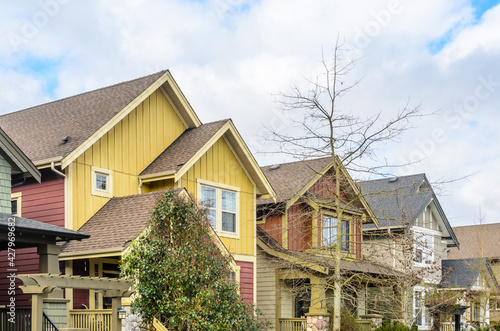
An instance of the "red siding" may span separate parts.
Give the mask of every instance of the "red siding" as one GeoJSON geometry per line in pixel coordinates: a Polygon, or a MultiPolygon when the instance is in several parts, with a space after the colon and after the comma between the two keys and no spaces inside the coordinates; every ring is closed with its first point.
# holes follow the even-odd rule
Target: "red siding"
{"type": "MultiPolygon", "coordinates": [[[[89,291],[87,290],[73,289],[73,309],[89,308],[89,291]]],[[[89,260],[73,260],[73,275],[89,276],[89,260]]]]}
{"type": "Polygon", "coordinates": [[[236,261],[236,265],[240,266],[240,284],[241,288],[240,290],[240,294],[244,301],[248,303],[253,303],[254,301],[253,292],[254,284],[254,274],[253,263],[251,262],[236,261]]]}
{"type": "Polygon", "coordinates": [[[361,233],[361,222],[358,218],[357,220],[356,218],[354,227],[356,236],[355,237],[355,251],[356,257],[357,259],[361,259],[361,242],[362,238],[361,233]]]}
{"type": "Polygon", "coordinates": [[[264,224],[259,224],[258,226],[262,228],[268,234],[274,239],[282,245],[282,217],[283,216],[280,215],[276,216],[266,217],[266,220],[264,224]]]}
{"type": "MultiPolygon", "coordinates": [[[[12,193],[22,192],[22,198],[21,207],[22,217],[34,220],[64,227],[64,179],[54,173],[49,168],[42,170],[42,183],[38,183],[32,179],[27,179],[26,183],[20,186],[12,188],[12,193]]],[[[29,249],[16,250],[15,262],[16,272],[18,274],[38,273],[38,256],[36,252],[36,248],[27,248],[29,249]]],[[[0,258],[0,305],[5,305],[10,298],[7,294],[8,285],[9,285],[7,277],[8,261],[6,252],[2,252],[0,258]]],[[[21,307],[30,306],[31,295],[23,295],[17,287],[16,292],[16,306],[21,307]]],[[[20,282],[16,281],[18,287],[20,282]]]]}
{"type": "Polygon", "coordinates": [[[288,249],[292,250],[301,251],[312,247],[312,218],[311,211],[305,209],[305,205],[300,203],[296,203],[288,209],[288,249]]]}
{"type": "Polygon", "coordinates": [[[28,180],[26,184],[11,189],[13,193],[22,192],[22,217],[63,227],[65,226],[64,216],[64,179],[49,170],[42,171],[42,183],[40,184],[33,180],[28,180]]]}
{"type": "MultiPolygon", "coordinates": [[[[336,183],[333,173],[330,171],[324,176],[320,177],[317,182],[313,184],[309,191],[309,192],[328,197],[335,197],[336,183]]],[[[347,196],[341,186],[340,191],[340,196],[341,200],[348,201],[347,196]]]]}

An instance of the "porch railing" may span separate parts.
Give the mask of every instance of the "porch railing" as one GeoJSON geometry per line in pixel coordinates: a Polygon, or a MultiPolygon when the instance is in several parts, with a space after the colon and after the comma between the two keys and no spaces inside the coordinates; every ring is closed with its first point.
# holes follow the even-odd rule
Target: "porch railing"
{"type": "Polygon", "coordinates": [[[283,331],[305,331],[307,327],[307,323],[305,318],[280,318],[279,321],[280,329],[278,330],[283,331]]]}
{"type": "Polygon", "coordinates": [[[20,331],[31,330],[31,308],[16,308],[14,313],[10,314],[10,310],[9,307],[2,307],[0,310],[0,330],[5,331],[20,331]]]}
{"type": "Polygon", "coordinates": [[[60,331],[58,327],[53,323],[47,315],[43,312],[42,326],[42,330],[45,331],[60,331]]]}
{"type": "Polygon", "coordinates": [[[85,328],[91,331],[111,331],[112,309],[95,310],[87,309],[77,309],[75,310],[69,310],[69,328],[85,328]]]}

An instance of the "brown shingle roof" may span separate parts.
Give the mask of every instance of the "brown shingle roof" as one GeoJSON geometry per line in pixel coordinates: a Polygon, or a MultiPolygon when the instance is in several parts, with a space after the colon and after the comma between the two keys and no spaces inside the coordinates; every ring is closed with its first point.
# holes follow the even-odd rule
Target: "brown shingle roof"
{"type": "Polygon", "coordinates": [[[99,129],[163,75],[167,71],[162,71],[151,75],[99,89],[12,113],[0,116],[0,126],[25,153],[34,162],[57,157],[65,157],[78,147],[99,129]],[[69,141],[64,144],[62,140],[67,136],[71,137],[69,141]]]}
{"type": "MultiPolygon", "coordinates": [[[[331,162],[331,158],[327,157],[328,158],[322,158],[304,161],[300,161],[267,166],[261,168],[270,183],[275,191],[277,196],[277,202],[283,202],[291,199],[321,171],[331,162]]],[[[258,204],[264,204],[274,202],[270,199],[258,200],[258,204]]]]}
{"type": "Polygon", "coordinates": [[[448,254],[448,259],[463,259],[484,257],[489,258],[500,258],[500,223],[496,223],[494,224],[487,224],[468,226],[453,227],[453,231],[460,243],[460,250],[456,248],[451,248],[448,254]],[[483,251],[481,254],[481,248],[483,251]]]}
{"type": "Polygon", "coordinates": [[[112,198],[91,218],[78,230],[91,236],[90,238],[79,242],[69,242],[63,246],[62,253],[71,253],[102,249],[120,248],[125,249],[128,244],[132,239],[136,238],[145,227],[146,221],[149,219],[151,210],[156,205],[157,199],[166,191],[157,191],[143,194],[112,198]]]}
{"type": "Polygon", "coordinates": [[[177,171],[187,162],[227,123],[231,120],[229,119],[203,124],[199,127],[186,130],[141,173],[140,176],[151,175],[168,171],[177,171]]]}

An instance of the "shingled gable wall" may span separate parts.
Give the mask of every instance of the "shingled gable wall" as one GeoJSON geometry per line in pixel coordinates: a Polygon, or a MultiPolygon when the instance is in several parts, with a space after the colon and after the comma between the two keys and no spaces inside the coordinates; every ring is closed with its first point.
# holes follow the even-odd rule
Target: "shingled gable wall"
{"type": "MultiPolygon", "coordinates": [[[[286,212],[287,218],[287,228],[283,231],[283,223],[282,214],[266,217],[265,222],[258,225],[283,246],[283,233],[284,231],[287,239],[286,245],[289,250],[303,251],[314,247],[313,240],[319,245],[321,244],[321,230],[316,231],[317,238],[313,236],[313,226],[320,230],[322,225],[320,212],[317,216],[317,224],[313,224],[313,214],[317,212],[299,198],[286,212]]],[[[318,179],[307,192],[324,197],[334,197],[335,183],[333,172],[330,169],[326,174],[318,179]]],[[[361,239],[360,220],[356,219],[351,225],[351,234],[355,234],[350,239],[355,243],[351,245],[351,251],[357,258],[361,258],[361,239]]],[[[347,195],[341,187],[341,200],[348,201],[347,195]]]]}

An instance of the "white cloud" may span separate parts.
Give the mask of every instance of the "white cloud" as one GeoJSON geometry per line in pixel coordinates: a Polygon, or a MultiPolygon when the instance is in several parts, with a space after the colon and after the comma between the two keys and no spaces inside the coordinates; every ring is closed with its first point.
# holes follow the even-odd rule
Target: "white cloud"
{"type": "MultiPolygon", "coordinates": [[[[304,84],[304,78],[314,78],[319,73],[322,48],[327,61],[338,35],[355,50],[350,56],[361,58],[349,81],[364,77],[360,84],[340,103],[344,110],[366,116],[381,110],[386,118],[410,101],[410,107],[422,103],[423,110],[429,112],[441,109],[442,114],[417,121],[418,128],[405,134],[401,142],[380,147],[381,158],[406,158],[431,139],[434,130],[442,130],[447,138],[427,148],[423,163],[410,169],[415,172],[427,172],[431,178],[453,178],[476,172],[488,174],[490,184],[500,188],[500,181],[494,174],[498,161],[494,158],[500,138],[490,126],[498,120],[499,95],[497,86],[470,111],[462,112],[468,97],[474,97],[482,78],[500,82],[498,27],[500,11],[499,7],[489,10],[480,22],[473,24],[473,9],[468,1],[439,0],[315,1],[288,0],[244,1],[221,0],[195,1],[126,0],[118,3],[111,1],[35,0],[3,5],[0,17],[0,61],[0,98],[3,112],[22,108],[49,100],[44,93],[44,77],[19,68],[26,58],[49,59],[56,62],[58,87],[52,92],[59,98],[169,68],[203,122],[231,117],[253,151],[263,145],[254,135],[264,135],[262,124],[284,125],[273,94],[288,91],[292,84],[304,84]],[[28,38],[23,33],[23,27],[44,10],[40,3],[59,3],[58,10],[28,38]],[[433,55],[428,46],[444,37],[450,31],[456,31],[442,51],[433,55]],[[16,49],[8,37],[13,34],[26,38],[16,49]],[[241,4],[249,5],[248,10],[237,10],[241,4]]],[[[477,203],[483,202],[492,218],[499,216],[493,212],[498,206],[484,193],[464,204],[467,190],[478,192],[487,181],[479,174],[472,187],[460,182],[450,185],[453,195],[441,197],[457,224],[471,224],[477,203]]],[[[281,161],[281,156],[258,157],[265,164],[281,161]]]]}

